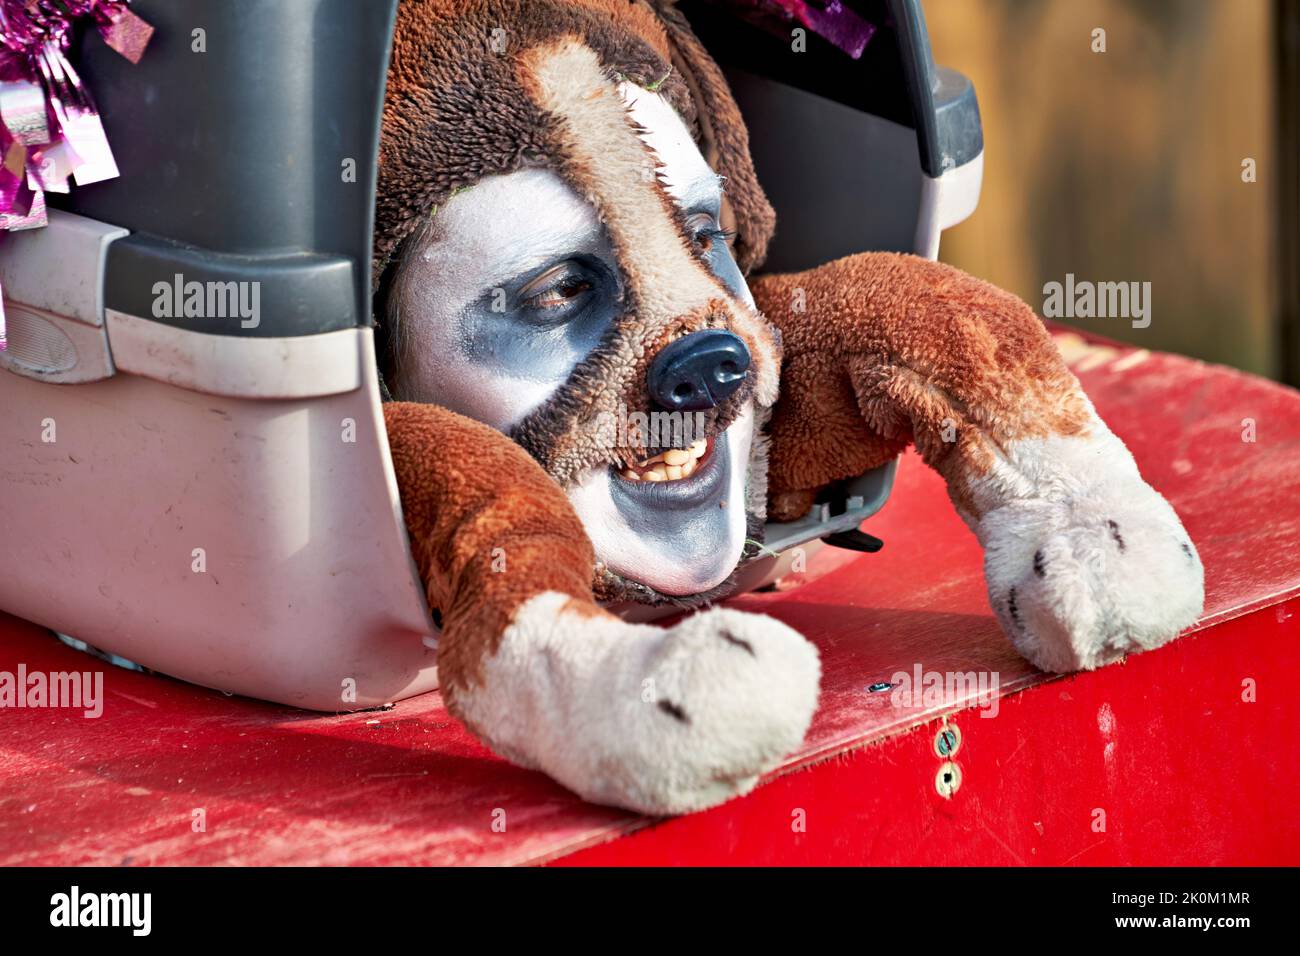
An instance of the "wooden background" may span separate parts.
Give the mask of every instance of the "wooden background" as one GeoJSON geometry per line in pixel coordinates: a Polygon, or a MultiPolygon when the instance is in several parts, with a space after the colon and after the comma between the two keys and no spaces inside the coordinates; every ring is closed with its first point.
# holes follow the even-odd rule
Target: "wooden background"
{"type": "Polygon", "coordinates": [[[1277,315],[1275,218],[1280,175],[1275,153],[1273,4],[1267,0],[924,0],[936,61],[964,72],[977,87],[985,133],[985,175],[981,205],[972,219],[945,234],[941,258],[1011,290],[1041,311],[1044,285],[1073,273],[1078,280],[1151,282],[1151,325],[1137,330],[1125,318],[1067,319],[1063,321],[1153,350],[1172,350],[1277,378],[1282,366],[1277,315]],[[1106,53],[1092,53],[1092,30],[1106,30],[1106,53]],[[1256,183],[1242,182],[1242,160],[1256,159],[1256,183]]]}

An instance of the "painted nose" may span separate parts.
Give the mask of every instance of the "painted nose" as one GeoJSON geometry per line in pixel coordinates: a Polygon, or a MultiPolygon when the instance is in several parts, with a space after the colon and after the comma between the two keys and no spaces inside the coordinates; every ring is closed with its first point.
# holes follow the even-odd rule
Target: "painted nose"
{"type": "Polygon", "coordinates": [[[651,398],[662,408],[671,411],[698,411],[716,407],[737,390],[746,379],[751,359],[747,347],[738,336],[723,330],[706,330],[689,334],[672,342],[660,351],[653,361],[647,373],[647,382],[651,398]]]}

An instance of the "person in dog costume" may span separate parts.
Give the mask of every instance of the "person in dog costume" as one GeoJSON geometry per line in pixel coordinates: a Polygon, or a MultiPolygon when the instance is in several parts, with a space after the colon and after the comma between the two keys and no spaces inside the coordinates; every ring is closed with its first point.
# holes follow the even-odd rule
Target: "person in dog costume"
{"type": "Polygon", "coordinates": [[[1033,311],[1013,296],[945,265],[898,253],[857,254],[799,274],[753,276],[776,225],[749,158],[746,129],[720,72],[669,0],[406,0],[399,7],[382,125],[374,260],[389,441],[414,558],[441,626],[437,664],[448,709],[501,756],[544,772],[587,799],[659,815],[699,810],[745,792],[801,741],[816,708],[820,671],[814,646],[776,619],[719,607],[700,611],[669,628],[627,622],[601,607],[610,600],[707,606],[726,594],[766,520],[805,515],[820,488],[888,462],[911,444],[945,480],[952,502],[984,548],[989,601],[1011,642],[1036,666],[1056,673],[1091,668],[1174,639],[1203,609],[1203,566],[1174,509],[1142,479],[1128,450],[1098,416],[1033,311]],[[651,441],[632,412],[685,415],[699,428],[682,440],[651,441]]]}

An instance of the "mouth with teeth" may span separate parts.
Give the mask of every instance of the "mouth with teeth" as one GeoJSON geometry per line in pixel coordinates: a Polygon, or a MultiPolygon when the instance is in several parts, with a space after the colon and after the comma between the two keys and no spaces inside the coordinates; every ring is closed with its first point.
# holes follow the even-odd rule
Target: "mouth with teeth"
{"type": "MultiPolygon", "coordinates": [[[[645,594],[678,597],[704,594],[727,580],[743,553],[746,526],[745,466],[749,463],[753,429],[753,414],[747,409],[726,427],[685,447],[667,448],[661,445],[634,450],[624,447],[621,459],[589,472],[586,480],[570,490],[570,497],[592,540],[597,555],[613,579],[626,582],[626,598],[653,603],[645,594]]],[[[685,445],[685,435],[675,443],[685,445]]]]}
{"type": "Polygon", "coordinates": [[[730,472],[730,460],[728,436],[724,433],[698,440],[686,448],[665,449],[642,460],[610,467],[611,489],[615,502],[648,531],[653,527],[655,534],[666,533],[668,512],[684,517],[688,512],[716,510],[724,498],[730,472]]]}
{"type": "Polygon", "coordinates": [[[670,482],[688,479],[707,464],[712,452],[714,439],[699,439],[686,449],[669,449],[644,460],[626,466],[617,472],[623,480],[635,482],[670,482]]]}

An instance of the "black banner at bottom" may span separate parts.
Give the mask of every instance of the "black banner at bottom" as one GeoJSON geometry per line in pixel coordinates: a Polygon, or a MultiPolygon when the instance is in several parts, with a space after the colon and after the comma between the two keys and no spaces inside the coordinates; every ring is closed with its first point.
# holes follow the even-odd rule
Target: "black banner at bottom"
{"type": "Polygon", "coordinates": [[[198,942],[204,945],[316,942],[352,950],[435,928],[442,939],[459,924],[485,944],[515,930],[527,941],[554,945],[566,938],[606,943],[722,940],[732,944],[756,938],[770,945],[781,930],[810,942],[826,931],[858,939],[864,947],[916,944],[918,933],[945,947],[976,932],[992,941],[1009,933],[1028,940],[1043,932],[1042,941],[1104,937],[1180,940],[1197,935],[1223,944],[1260,929],[1272,935],[1289,930],[1295,871],[1266,869],[657,869],[406,870],[402,869],[36,869],[0,870],[0,928],[8,944],[76,936],[76,942],[198,942]]]}

